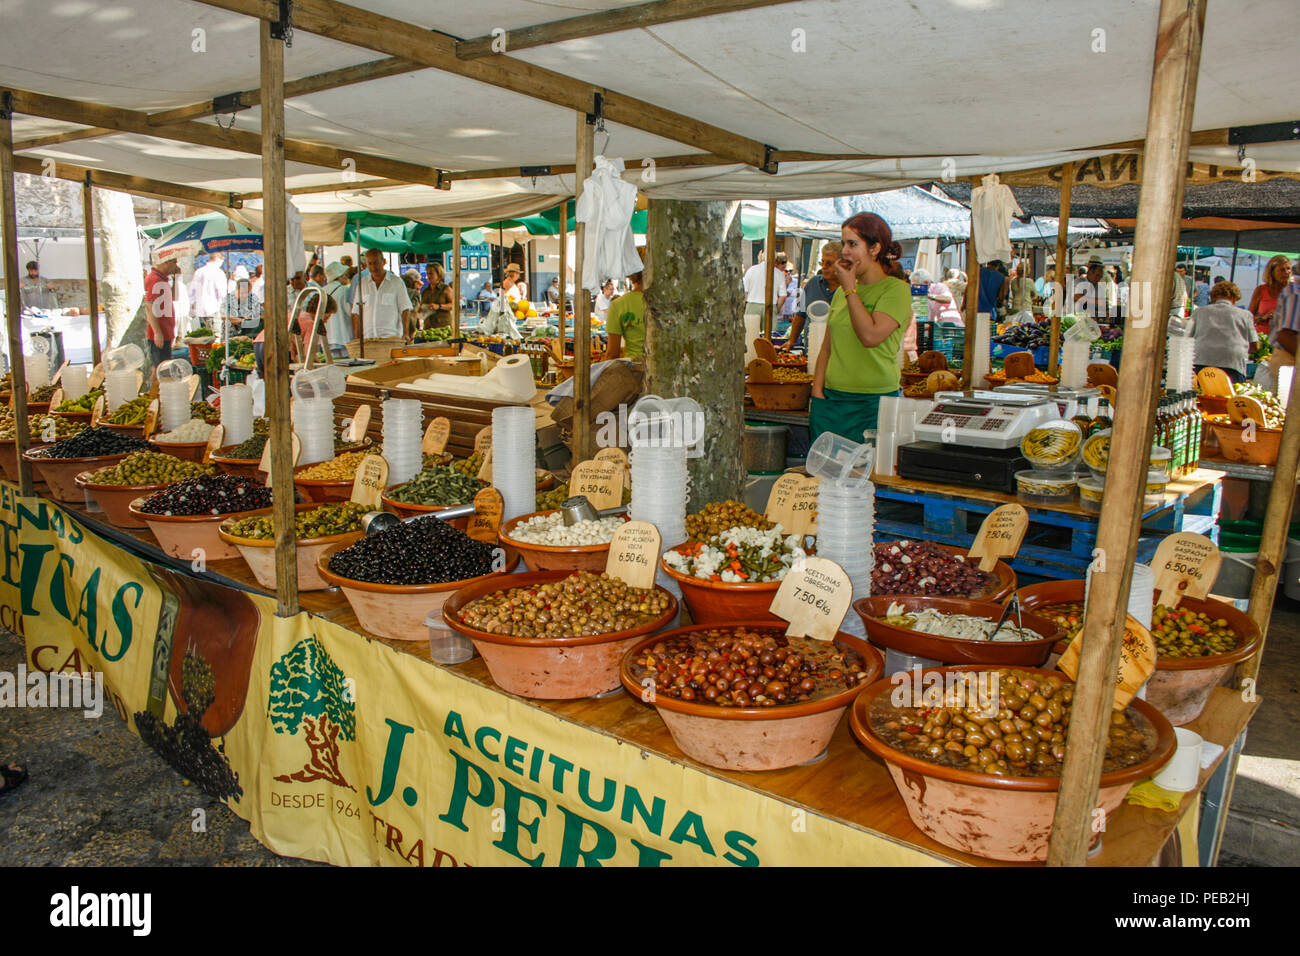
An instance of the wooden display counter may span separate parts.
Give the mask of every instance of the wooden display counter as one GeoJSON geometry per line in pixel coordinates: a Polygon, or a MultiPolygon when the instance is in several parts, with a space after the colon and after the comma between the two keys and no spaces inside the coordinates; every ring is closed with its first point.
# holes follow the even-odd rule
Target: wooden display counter
{"type": "MultiPolygon", "coordinates": [[[[936,861],[959,865],[991,865],[995,862],[958,853],[929,839],[913,825],[883,763],[856,742],[846,719],[842,720],[825,755],[809,765],[762,773],[729,772],[699,765],[681,753],[655,710],[622,691],[601,698],[572,701],[540,701],[513,697],[495,687],[481,658],[476,657],[465,663],[445,668],[451,675],[571,725],[571,734],[585,731],[606,737],[745,789],[758,798],[778,801],[795,812],[802,810],[913,849],[936,861]]],[[[1109,819],[1100,851],[1089,864],[1147,866],[1157,860],[1170,836],[1197,803],[1201,791],[1223,760],[1223,756],[1203,772],[1197,790],[1184,796],[1178,813],[1162,812],[1125,804],[1109,819]]],[[[444,666],[430,661],[428,640],[382,641],[360,629],[349,605],[337,590],[302,594],[303,612],[359,633],[400,653],[413,669],[444,666]]],[[[1241,695],[1222,688],[1216,690],[1204,714],[1190,726],[1208,740],[1230,748],[1240,735],[1258,704],[1242,702],[1241,695]]],[[[66,508],[92,532],[146,560],[194,575],[188,564],[163,555],[149,532],[115,529],[81,508],[66,508]]],[[[258,586],[242,560],[212,561],[204,575],[224,584],[260,594],[269,593],[258,586]]],[[[418,673],[409,674],[414,687],[422,683],[418,673]]],[[[818,863],[815,847],[806,862],[818,863]]]]}

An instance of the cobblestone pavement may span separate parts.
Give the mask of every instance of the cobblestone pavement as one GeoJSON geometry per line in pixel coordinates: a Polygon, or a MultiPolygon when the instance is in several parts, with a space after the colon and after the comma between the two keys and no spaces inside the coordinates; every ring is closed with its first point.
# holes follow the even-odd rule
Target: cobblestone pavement
{"type": "MultiPolygon", "coordinates": [[[[17,791],[0,800],[0,865],[132,866],[141,865],[287,866],[316,865],[306,861],[281,857],[262,846],[250,833],[248,823],[183,779],[131,732],[109,705],[99,719],[87,719],[78,709],[0,709],[0,762],[25,765],[31,776],[17,791]],[[196,832],[196,821],[202,820],[203,830],[196,832]]],[[[15,673],[25,657],[20,637],[0,630],[0,671],[15,673]]]]}

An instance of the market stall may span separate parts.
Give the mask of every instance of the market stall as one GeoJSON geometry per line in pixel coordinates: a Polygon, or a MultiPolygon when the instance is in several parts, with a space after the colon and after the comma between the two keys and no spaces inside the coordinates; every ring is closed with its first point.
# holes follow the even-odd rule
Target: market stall
{"type": "MultiPolygon", "coordinates": [[[[19,582],[37,582],[34,593],[3,578],[20,627],[38,619],[71,642],[42,656],[85,661],[105,673],[123,712],[160,753],[205,775],[207,786],[247,813],[257,836],[277,848],[338,862],[480,862],[482,849],[463,835],[479,831],[498,802],[506,809],[496,850],[540,864],[539,821],[553,804],[562,820],[558,834],[548,825],[549,859],[557,862],[666,861],[690,844],[693,862],[975,862],[975,858],[1081,865],[1097,846],[1096,806],[1108,811],[1097,860],[1132,864],[1152,863],[1176,828],[1191,845],[1201,788],[1221,787],[1256,702],[1227,687],[1204,686],[1197,712],[1181,721],[1227,751],[1182,768],[1181,797],[1143,809],[1123,802],[1131,786],[1175,758],[1174,730],[1161,709],[1115,697],[1115,674],[1133,634],[1127,615],[1142,517],[1146,514],[1153,431],[1160,427],[1152,383],[1161,379],[1165,321],[1131,325],[1095,542],[1109,567],[1095,568],[1078,641],[1060,649],[1074,658],[1074,692],[1061,694],[1066,680],[1032,670],[995,672],[1010,679],[999,700],[1011,728],[999,750],[988,738],[997,736],[992,721],[962,723],[941,699],[939,709],[956,724],[936,741],[939,716],[883,708],[880,682],[884,658],[854,628],[870,631],[874,644],[888,642],[881,627],[916,624],[919,607],[866,609],[856,585],[871,572],[863,545],[873,539],[870,474],[856,446],[844,449],[848,465],[832,473],[840,455],[825,454],[820,468],[809,451],[808,471],[822,482],[773,494],[764,523],[780,514],[782,527],[796,529],[813,509],[822,520],[817,557],[803,552],[803,535],[780,533],[738,513],[732,501],[696,501],[699,512],[684,514],[688,470],[684,448],[637,446],[630,464],[599,459],[592,410],[587,296],[578,296],[572,450],[584,473],[575,471],[568,486],[613,507],[631,481],[631,529],[615,548],[623,527],[591,516],[576,532],[551,509],[539,509],[535,473],[537,414],[522,399],[474,405],[473,387],[444,392],[433,369],[428,395],[456,395],[457,403],[424,404],[374,384],[384,402],[383,456],[337,454],[332,413],[312,435],[291,412],[286,328],[273,322],[268,327],[267,434],[263,458],[269,485],[229,484],[232,501],[203,501],[197,514],[170,486],[131,502],[127,512],[150,530],[110,535],[92,515],[76,517],[34,495],[34,463],[50,496],[76,503],[64,480],[72,468],[115,467],[144,450],[92,429],[34,454],[28,449],[41,428],[29,428],[23,363],[15,363],[12,386],[18,487],[5,486],[7,553],[22,555],[19,582]],[[356,505],[373,508],[399,464],[406,484],[442,463],[425,464],[422,438],[426,411],[447,411],[437,455],[489,413],[492,427],[476,477],[486,477],[489,448],[493,489],[480,489],[465,516],[468,533],[432,518],[376,533],[351,525],[315,559],[323,581],[337,580],[343,597],[307,591],[312,566],[302,567],[304,543],[332,536],[318,524],[301,528],[292,488],[304,495],[340,493],[350,484],[356,505]],[[553,623],[553,605],[538,606],[538,593],[557,594],[578,634],[545,634],[554,653],[598,656],[604,683],[578,694],[544,692],[527,681],[555,676],[518,659],[541,647],[519,639],[553,623]],[[252,527],[221,528],[229,520],[267,517],[239,511],[232,501],[244,496],[269,511],[260,540],[273,542],[275,616],[266,592],[241,599],[210,591],[230,580],[250,584],[237,565],[220,565],[231,549],[248,563],[252,527]],[[1010,809],[983,814],[977,841],[964,843],[913,798],[904,780],[919,777],[962,808],[972,796],[962,788],[1004,790],[1017,796],[1010,809]],[[816,747],[796,759],[735,768],[757,723],[817,718],[816,747]],[[435,666],[410,659],[427,646],[432,657],[446,637],[420,634],[409,597],[434,604],[445,627],[470,640],[483,660],[435,666]],[[503,598],[516,557],[544,576],[541,560],[590,560],[598,570],[601,550],[619,583],[555,576],[519,579],[533,590],[503,598]],[[191,564],[156,579],[141,560],[163,560],[148,541],[184,560],[192,539],[161,529],[182,524],[210,546],[221,582],[191,564]],[[736,620],[737,607],[756,614],[739,628],[701,637],[694,631],[654,634],[684,607],[696,626],[736,620]],[[828,598],[791,596],[781,573],[826,575],[828,598]],[[402,651],[367,642],[353,628],[384,634],[384,620],[400,613],[402,651]],[[822,617],[797,634],[799,609],[781,608],[784,599],[810,604],[822,617]],[[1009,850],[982,842],[999,834],[1015,844],[1018,826],[1034,837],[1009,850]],[[422,801],[419,788],[434,780],[445,801],[422,801]],[[619,767],[595,796],[595,767],[619,767]],[[302,465],[300,446],[323,443],[315,461],[302,465]],[[744,661],[743,676],[717,662],[732,653],[744,661]],[[1072,745],[1064,745],[1064,705],[1071,705],[1072,745]],[[761,833],[745,830],[732,814],[761,820],[761,833]],[[149,631],[156,614],[159,646],[135,639],[149,631]],[[782,617],[796,628],[784,637],[773,631],[782,617]],[[366,780],[369,807],[359,801],[366,780]]],[[[284,25],[260,9],[260,136],[173,117],[160,121],[127,109],[14,90],[5,107],[56,123],[160,135],[260,157],[264,234],[283,235],[287,175],[321,196],[338,184],[285,163],[338,167],[341,157],[354,161],[356,171],[420,186],[374,186],[425,218],[460,225],[467,216],[523,215],[573,195],[580,209],[596,161],[596,127],[607,141],[606,121],[637,152],[653,153],[668,138],[708,156],[665,157],[646,191],[669,200],[767,196],[777,200],[933,177],[934,156],[916,157],[905,141],[891,143],[890,156],[774,150],[761,141],[554,72],[563,49],[541,49],[492,74],[491,90],[449,104],[494,113],[520,95],[548,98],[533,127],[553,155],[577,155],[573,168],[464,169],[460,178],[422,164],[286,138],[284,25]],[[495,194],[438,196],[439,187],[465,179],[499,179],[495,194]]],[[[1162,3],[1159,23],[1136,27],[1135,11],[1114,6],[1154,52],[1150,107],[1145,119],[1149,162],[1144,170],[1134,275],[1154,289],[1169,288],[1169,253],[1184,176],[1206,4],[1162,3]]],[[[294,22],[309,38],[293,55],[343,66],[340,51],[312,33],[356,42],[408,63],[456,74],[453,84],[483,83],[488,74],[445,36],[327,0],[300,0],[294,22]]],[[[1017,590],[1014,571],[1003,561],[1017,550],[965,554],[917,542],[876,541],[885,595],[937,600],[932,585],[968,585],[956,592],[965,611],[999,630],[1002,602],[1017,590]],[[916,558],[933,576],[917,577],[901,568],[916,558]]],[[[1213,637],[1241,655],[1223,666],[1258,667],[1285,533],[1269,529],[1252,586],[1251,619],[1213,637]]],[[[1024,156],[959,154],[951,165],[962,176],[1038,167],[1111,154],[1114,143],[1082,147],[1054,134],[1026,144],[1024,156]]],[[[731,471],[736,464],[717,452],[735,437],[715,433],[740,425],[738,388],[733,403],[717,381],[695,382],[710,407],[734,411],[697,439],[704,458],[690,473],[731,471]]],[[[1273,516],[1289,513],[1300,431],[1292,414],[1280,438],[1273,516]]],[[[810,126],[787,116],[776,125],[748,114],[742,126],[828,150],[842,148],[846,130],[808,142],[810,126]]],[[[7,114],[0,129],[5,237],[14,235],[12,125],[7,114]]],[[[267,249],[267,310],[285,314],[285,249],[267,249]]],[[[684,270],[719,259],[682,231],[683,253],[651,262],[652,268],[684,270]]],[[[339,110],[330,112],[345,129],[374,123],[373,97],[351,103],[329,90],[339,110]]],[[[690,371],[702,366],[695,347],[676,355],[649,350],[652,385],[675,362],[690,371]]],[[[1017,668],[1046,664],[1059,628],[1048,619],[1035,638],[1020,637],[1045,655],[1036,661],[1014,656],[1017,668]]],[[[1120,90],[1139,79],[1145,84],[1146,61],[1132,56],[1103,78],[1120,90]]],[[[230,177],[217,186],[252,178],[252,160],[213,159],[211,174],[230,177]]],[[[1208,91],[1206,123],[1244,109],[1239,97],[1208,91]]],[[[997,126],[972,110],[963,132],[975,148],[995,148],[980,132],[997,126]]],[[[639,54],[635,45],[604,59],[622,77],[639,54]]],[[[582,277],[586,249],[584,220],[576,223],[576,273],[582,277]]],[[[1015,11],[981,14],[980,29],[1002,29],[1015,11]]],[[[9,333],[15,355],[21,343],[10,288],[9,333]]],[[[751,386],[782,384],[760,365],[751,386]]],[[[700,100],[699,90],[674,94],[683,108],[700,100]]],[[[1204,861],[1213,861],[1216,835],[1201,840],[1204,861]]],[[[12,241],[6,243],[6,274],[16,272],[12,241]]],[[[973,378],[972,339],[966,343],[966,377],[973,378]]],[[[968,329],[976,330],[974,296],[969,297],[968,329]]],[[[92,159],[102,154],[102,142],[83,147],[92,159]]],[[[244,15],[244,4],[209,3],[244,15]]],[[[449,484],[428,479],[428,491],[441,493],[449,484]]],[[[178,193],[157,180],[139,187],[178,193]]],[[[1213,486],[1215,478],[1202,476],[1193,491],[1213,486]]],[[[404,503],[442,509],[445,500],[404,503]]],[[[375,82],[393,79],[391,61],[375,82]]]]}

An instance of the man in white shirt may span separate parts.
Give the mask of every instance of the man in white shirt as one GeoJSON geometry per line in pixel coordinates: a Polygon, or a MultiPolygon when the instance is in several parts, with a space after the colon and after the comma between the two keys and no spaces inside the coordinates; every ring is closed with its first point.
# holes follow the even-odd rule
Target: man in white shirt
{"type": "MultiPolygon", "coordinates": [[[[765,264],[765,252],[760,254],[759,261],[746,271],[743,280],[746,301],[744,317],[746,341],[746,364],[757,355],[751,342],[760,336],[765,303],[767,299],[766,284],[769,271],[765,264]]],[[[775,325],[786,297],[787,284],[783,273],[779,268],[771,267],[770,271],[772,278],[773,321],[775,325]]]]}
{"type": "Polygon", "coordinates": [[[206,263],[195,272],[190,289],[190,297],[193,315],[202,326],[211,329],[217,329],[222,307],[227,291],[228,281],[223,269],[224,255],[220,252],[213,252],[206,263]]]}
{"type": "MultiPolygon", "coordinates": [[[[386,268],[382,251],[370,248],[365,255],[367,270],[358,276],[359,281],[352,308],[354,336],[367,341],[375,340],[379,348],[374,354],[386,360],[388,356],[383,346],[396,347],[410,341],[412,308],[405,281],[386,268]]],[[[349,352],[355,355],[359,352],[359,341],[355,340],[348,345],[349,352]]]]}

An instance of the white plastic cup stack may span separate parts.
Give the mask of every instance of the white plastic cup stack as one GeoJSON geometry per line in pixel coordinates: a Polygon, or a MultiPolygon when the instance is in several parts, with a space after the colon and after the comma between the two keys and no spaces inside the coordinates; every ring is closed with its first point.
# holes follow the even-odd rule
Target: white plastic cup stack
{"type": "Polygon", "coordinates": [[[1087,366],[1090,360],[1091,343],[1080,340],[1071,340],[1064,343],[1062,354],[1061,375],[1061,385],[1072,388],[1081,388],[1085,386],[1087,381],[1087,366]]]}
{"type": "Polygon", "coordinates": [[[422,406],[418,400],[404,399],[390,399],[382,402],[383,418],[383,455],[389,466],[389,483],[394,484],[405,482],[415,477],[422,468],[421,442],[422,406]]]}
{"type": "Polygon", "coordinates": [[[687,429],[694,430],[693,425],[672,409],[677,400],[665,400],[655,396],[646,396],[634,407],[629,430],[630,449],[629,460],[633,497],[629,507],[629,519],[650,522],[659,530],[663,547],[668,550],[687,539],[685,520],[689,481],[687,462],[687,429]]]}
{"type": "Polygon", "coordinates": [[[29,392],[50,384],[51,373],[50,368],[50,356],[42,351],[32,355],[24,355],[24,362],[27,388],[29,392]]]}
{"type": "Polygon", "coordinates": [[[501,406],[492,411],[492,483],[501,493],[504,501],[503,522],[536,511],[536,419],[532,408],[524,406],[501,406]]]}
{"type": "Polygon", "coordinates": [[[223,386],[220,390],[220,418],[224,431],[224,445],[238,445],[252,437],[253,409],[252,389],[246,384],[239,383],[223,386]]]}
{"type": "Polygon", "coordinates": [[[64,391],[65,400],[76,400],[86,395],[89,390],[88,385],[88,378],[89,366],[83,365],[68,365],[64,370],[61,381],[64,391]]]}
{"type": "Polygon", "coordinates": [[[136,376],[136,369],[121,369],[105,372],[105,408],[108,413],[116,411],[119,407],[135,398],[137,393],[136,376]]]}
{"type": "Polygon", "coordinates": [[[193,373],[193,368],[186,359],[172,359],[160,363],[156,370],[159,386],[159,423],[161,432],[169,432],[179,428],[190,420],[189,378],[193,373]]]}
{"type": "Polygon", "coordinates": [[[1166,388],[1177,391],[1190,391],[1193,387],[1194,377],[1193,366],[1195,358],[1195,340],[1191,336],[1183,335],[1170,336],[1167,350],[1166,373],[1166,388]]]}
{"type": "MultiPolygon", "coordinates": [[[[870,481],[861,487],[847,488],[822,480],[819,486],[817,554],[838,564],[845,572],[853,586],[852,601],[870,595],[871,572],[874,564],[873,538],[874,530],[874,486],[870,481]]],[[[857,636],[866,636],[860,616],[850,608],[840,629],[857,636]]]]}
{"type": "Polygon", "coordinates": [[[311,398],[295,397],[292,403],[292,414],[293,428],[300,440],[301,452],[298,464],[312,464],[328,460],[334,457],[333,399],[315,397],[311,398]]]}

